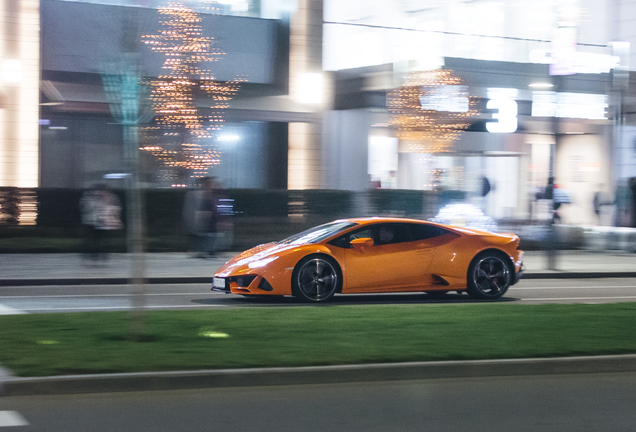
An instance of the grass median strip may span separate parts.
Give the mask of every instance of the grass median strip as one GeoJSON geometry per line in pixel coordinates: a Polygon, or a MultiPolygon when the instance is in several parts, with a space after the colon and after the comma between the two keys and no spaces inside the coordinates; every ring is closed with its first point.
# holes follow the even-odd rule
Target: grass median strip
{"type": "Polygon", "coordinates": [[[515,305],[505,304],[344,306],[279,308],[246,308],[229,310],[155,311],[145,313],[147,336],[142,343],[128,340],[130,314],[122,312],[74,313],[0,316],[0,363],[19,376],[43,376],[71,374],[323,365],[445,360],[546,357],[636,353],[636,303],[588,305],[515,305]]]}

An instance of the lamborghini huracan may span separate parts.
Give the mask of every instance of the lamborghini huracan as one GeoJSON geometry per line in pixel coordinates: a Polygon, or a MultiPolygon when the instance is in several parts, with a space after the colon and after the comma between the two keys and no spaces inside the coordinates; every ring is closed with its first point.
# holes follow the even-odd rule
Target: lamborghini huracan
{"type": "Polygon", "coordinates": [[[212,290],[249,296],[275,295],[294,296],[304,301],[313,302],[327,301],[337,294],[405,292],[425,292],[434,297],[450,291],[466,292],[476,299],[495,299],[501,297],[509,287],[517,282],[523,273],[523,252],[519,248],[519,237],[514,234],[495,233],[451,226],[421,220],[397,218],[357,218],[338,220],[315,227],[280,241],[257,246],[238,255],[223,265],[214,275],[212,290]]]}

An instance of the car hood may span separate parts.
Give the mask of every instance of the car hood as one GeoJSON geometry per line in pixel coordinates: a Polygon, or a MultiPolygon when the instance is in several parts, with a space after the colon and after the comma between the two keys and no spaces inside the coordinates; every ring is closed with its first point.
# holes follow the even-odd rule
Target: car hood
{"type": "Polygon", "coordinates": [[[295,245],[275,243],[268,243],[266,244],[260,245],[243,252],[230,260],[222,267],[222,271],[232,270],[249,264],[269,258],[275,257],[290,250],[297,249],[300,245],[295,245]]]}

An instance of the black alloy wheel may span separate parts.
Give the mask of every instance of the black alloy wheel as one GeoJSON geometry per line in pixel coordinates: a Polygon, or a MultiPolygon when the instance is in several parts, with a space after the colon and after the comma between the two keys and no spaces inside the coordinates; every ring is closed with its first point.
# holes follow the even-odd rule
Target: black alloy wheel
{"type": "Polygon", "coordinates": [[[305,301],[314,302],[319,302],[326,301],[332,298],[337,289],[340,282],[339,273],[336,263],[331,259],[325,256],[314,256],[304,257],[299,263],[294,270],[292,277],[292,286],[294,294],[299,298],[305,301]]]}
{"type": "Polygon", "coordinates": [[[510,267],[503,256],[494,252],[487,252],[477,256],[471,263],[468,270],[467,291],[472,297],[480,299],[496,299],[502,296],[506,292],[510,285],[512,279],[510,267]]]}

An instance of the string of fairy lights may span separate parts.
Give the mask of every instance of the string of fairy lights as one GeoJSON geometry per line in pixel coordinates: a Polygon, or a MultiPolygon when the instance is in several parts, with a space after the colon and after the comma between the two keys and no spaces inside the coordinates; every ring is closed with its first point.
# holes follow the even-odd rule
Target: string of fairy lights
{"type": "Polygon", "coordinates": [[[459,134],[471,125],[466,119],[478,115],[476,107],[477,100],[469,95],[460,78],[453,75],[451,70],[442,69],[429,71],[414,72],[405,78],[404,85],[389,93],[387,100],[389,112],[391,113],[391,124],[397,128],[397,137],[407,143],[410,151],[416,153],[443,153],[452,151],[452,142],[458,138],[459,134]],[[433,109],[423,105],[422,101],[435,96],[444,85],[446,90],[444,94],[447,99],[462,99],[468,101],[465,110],[449,111],[433,109]]]}
{"type": "MultiPolygon", "coordinates": [[[[162,164],[168,167],[185,169],[191,179],[206,176],[210,167],[221,163],[221,151],[209,140],[224,126],[224,109],[229,108],[229,102],[237,93],[240,83],[248,80],[244,77],[238,77],[228,82],[218,82],[212,72],[199,68],[202,63],[217,61],[226,54],[214,46],[214,38],[203,36],[202,21],[200,14],[180,3],[170,3],[169,5],[158,9],[162,27],[158,34],[143,36],[143,41],[154,51],[165,55],[163,66],[167,73],[150,82],[151,88],[150,98],[155,114],[155,124],[143,130],[145,141],[150,143],[139,148],[149,152],[162,164]],[[195,104],[195,96],[199,93],[205,93],[213,103],[210,107],[211,114],[202,115],[195,104]]],[[[173,178],[178,175],[172,172],[173,178]]]]}

